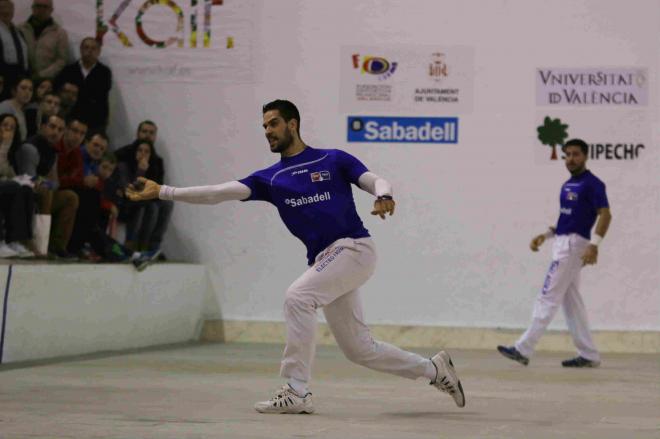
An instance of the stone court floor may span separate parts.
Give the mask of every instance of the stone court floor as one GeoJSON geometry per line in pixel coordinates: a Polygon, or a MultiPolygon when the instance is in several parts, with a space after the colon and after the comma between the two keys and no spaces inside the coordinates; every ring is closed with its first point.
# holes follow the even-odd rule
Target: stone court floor
{"type": "MultiPolygon", "coordinates": [[[[283,382],[277,377],[282,346],[259,344],[205,344],[67,361],[38,366],[0,369],[0,439],[34,438],[232,438],[342,438],[414,439],[419,438],[636,438],[660,438],[660,357],[656,355],[605,355],[600,369],[563,370],[558,363],[571,354],[538,353],[529,366],[524,367],[502,357],[495,351],[472,351],[452,350],[451,354],[466,392],[467,404],[464,409],[457,408],[448,396],[440,393],[422,380],[412,381],[372,371],[349,363],[335,347],[318,347],[312,391],[317,414],[311,415],[262,415],[251,409],[255,401],[268,398],[283,382]]],[[[428,356],[435,352],[429,349],[417,351],[428,356]]]]}

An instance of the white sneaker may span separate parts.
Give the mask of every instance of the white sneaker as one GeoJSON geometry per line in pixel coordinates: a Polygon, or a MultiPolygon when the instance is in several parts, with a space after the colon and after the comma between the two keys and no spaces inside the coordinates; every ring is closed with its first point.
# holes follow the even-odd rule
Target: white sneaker
{"type": "Polygon", "coordinates": [[[18,258],[30,258],[35,256],[35,254],[17,241],[16,241],[9,243],[7,246],[17,253],[18,258]]]}
{"type": "Polygon", "coordinates": [[[258,402],[254,406],[255,410],[261,413],[290,414],[310,414],[314,412],[314,409],[311,397],[312,393],[308,393],[303,397],[298,396],[287,383],[282,388],[278,390],[274,397],[267,401],[258,402]]]}
{"type": "Polygon", "coordinates": [[[465,397],[461,383],[456,374],[453,364],[449,355],[445,351],[441,351],[430,359],[435,366],[437,371],[436,378],[430,384],[442,391],[450,394],[458,407],[465,407],[465,397]]]}
{"type": "Polygon", "coordinates": [[[0,258],[10,258],[18,256],[18,252],[15,251],[10,247],[3,241],[0,241],[0,258]]]}

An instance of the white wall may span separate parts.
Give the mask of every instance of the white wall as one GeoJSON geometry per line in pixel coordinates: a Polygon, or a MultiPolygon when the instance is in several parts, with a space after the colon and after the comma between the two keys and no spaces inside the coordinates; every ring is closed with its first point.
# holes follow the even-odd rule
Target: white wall
{"type": "Polygon", "coordinates": [[[4,324],[4,348],[2,354],[2,363],[7,363],[115,350],[121,350],[195,340],[201,327],[200,316],[204,298],[208,292],[208,282],[203,265],[181,264],[158,264],[138,273],[129,265],[75,265],[31,265],[13,265],[10,286],[5,304],[5,288],[8,278],[9,265],[0,266],[2,293],[0,297],[0,324],[4,324]],[[5,322],[1,312],[4,305],[7,309],[5,322]]]}
{"type": "MultiPolygon", "coordinates": [[[[398,207],[396,215],[385,222],[370,217],[371,196],[356,192],[358,208],[377,243],[380,259],[377,273],[363,289],[367,320],[374,323],[500,327],[525,327],[549,261],[549,247],[534,255],[528,249],[529,239],[557,219],[559,185],[568,177],[565,168],[535,162],[537,116],[542,111],[535,104],[535,69],[541,67],[648,67],[651,95],[641,126],[647,145],[643,159],[627,163],[594,163],[590,168],[607,183],[614,220],[602,248],[598,266],[583,271],[583,291],[593,327],[600,329],[660,329],[660,253],[658,225],[658,114],[657,83],[660,2],[652,0],[619,1],[615,0],[383,1],[254,1],[253,23],[252,58],[253,84],[124,83],[117,77],[115,119],[110,130],[117,145],[131,140],[137,121],[149,117],[160,125],[159,149],[167,159],[169,182],[179,186],[213,183],[241,177],[278,159],[268,152],[261,128],[260,105],[274,98],[289,98],[302,110],[302,138],[311,146],[347,149],[394,185],[398,207]],[[346,114],[339,113],[339,53],[341,45],[431,44],[472,46],[475,50],[474,111],[462,115],[459,145],[430,145],[346,144],[346,114]]],[[[213,207],[177,205],[166,245],[169,255],[207,263],[218,304],[206,308],[208,316],[244,320],[281,320],[284,289],[305,269],[304,247],[287,233],[274,208],[262,203],[230,203],[213,207]]],[[[619,110],[591,109],[594,120],[631,119],[619,110]]],[[[59,0],[57,16],[67,24],[64,1],[59,0]]],[[[93,6],[84,6],[90,10],[89,34],[94,33],[93,6]]],[[[618,128],[604,123],[603,132],[611,135],[618,128]]],[[[554,326],[564,327],[561,317],[554,326]]]]}

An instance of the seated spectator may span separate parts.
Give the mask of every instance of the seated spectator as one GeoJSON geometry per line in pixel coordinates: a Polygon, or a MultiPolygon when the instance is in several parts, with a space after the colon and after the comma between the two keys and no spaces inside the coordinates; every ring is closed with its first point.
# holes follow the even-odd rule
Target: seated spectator
{"type": "Polygon", "coordinates": [[[79,206],[76,216],[74,227],[68,247],[70,253],[82,256],[81,252],[85,243],[89,241],[90,235],[99,222],[100,214],[100,192],[97,187],[99,183],[99,179],[95,172],[95,164],[88,164],[86,172],[85,158],[86,154],[92,160],[99,160],[107,148],[107,137],[99,133],[94,133],[88,137],[85,145],[83,145],[87,131],[87,125],[79,119],[73,118],[68,123],[62,140],[56,148],[58,152],[58,172],[62,187],[73,190],[79,197],[79,206]]]}
{"type": "MultiPolygon", "coordinates": [[[[11,0],[0,0],[0,72],[2,72],[7,87],[16,83],[19,77],[25,76],[29,76],[29,61],[27,45],[24,37],[17,27],[13,23],[15,6],[11,0]]],[[[8,97],[5,95],[0,97],[4,99],[8,97]]]]}
{"type": "Polygon", "coordinates": [[[19,148],[20,144],[18,133],[18,123],[14,115],[7,114],[0,114],[0,258],[13,257],[33,257],[34,253],[27,249],[20,241],[28,242],[32,237],[32,221],[34,210],[32,187],[30,185],[22,184],[17,181],[15,171],[9,160],[9,155],[14,153],[19,148]]]}
{"type": "Polygon", "coordinates": [[[29,63],[32,69],[33,76],[35,80],[46,78],[54,79],[68,62],[68,37],[66,31],[52,19],[52,14],[54,9],[52,0],[33,0],[32,7],[32,15],[20,27],[26,42],[28,51],[29,63]]]}
{"type": "MultiPolygon", "coordinates": [[[[120,210],[120,219],[126,221],[127,227],[126,233],[127,237],[126,246],[141,251],[159,252],[164,234],[167,228],[173,207],[173,202],[165,200],[150,200],[146,203],[126,201],[120,210]]],[[[119,163],[117,174],[121,175],[122,182],[118,185],[123,188],[128,183],[134,181],[137,176],[144,176],[162,184],[164,179],[164,166],[162,158],[155,151],[154,143],[157,138],[157,126],[153,121],[145,120],[139,124],[137,132],[137,139],[132,143],[121,148],[115,152],[119,163]]]]}
{"type": "Polygon", "coordinates": [[[99,178],[99,185],[97,186],[101,192],[101,210],[102,212],[99,224],[101,230],[107,230],[109,223],[117,219],[119,214],[118,206],[114,203],[112,199],[106,196],[107,190],[106,185],[115,171],[117,164],[116,156],[111,152],[106,151],[99,163],[96,172],[99,178]]]}
{"type": "Polygon", "coordinates": [[[33,101],[25,110],[28,133],[28,137],[31,137],[37,134],[41,120],[46,116],[55,115],[60,112],[60,100],[59,96],[51,92],[47,92],[43,97],[38,104],[33,101]]]}
{"type": "Polygon", "coordinates": [[[80,59],[64,68],[55,80],[57,86],[67,82],[78,85],[79,89],[78,100],[73,112],[83,117],[91,131],[105,131],[108,122],[109,110],[109,94],[112,84],[112,76],[110,68],[99,61],[101,50],[101,43],[92,37],[82,39],[80,46],[80,59]]]}
{"type": "Polygon", "coordinates": [[[14,115],[18,121],[19,133],[21,142],[25,141],[27,137],[27,123],[24,111],[25,107],[29,104],[32,98],[33,90],[33,85],[32,80],[27,77],[20,77],[16,83],[11,88],[11,98],[4,101],[0,102],[0,114],[6,113],[14,115]]]}
{"type": "MultiPolygon", "coordinates": [[[[92,250],[99,256],[98,261],[121,262],[131,260],[138,261],[142,255],[134,252],[121,244],[112,238],[106,233],[108,221],[112,221],[116,219],[118,215],[117,207],[110,201],[102,196],[101,201],[101,205],[102,213],[99,224],[93,229],[88,241],[92,250]]],[[[100,178],[97,187],[102,194],[105,183],[115,170],[116,164],[116,157],[110,152],[106,152],[101,159],[96,167],[96,175],[100,178]]],[[[94,253],[87,258],[94,260],[94,253]]]]}
{"type": "Polygon", "coordinates": [[[77,103],[79,92],[79,87],[75,84],[68,82],[64,82],[58,89],[58,95],[60,99],[60,108],[59,113],[65,120],[69,120],[77,103]]]}
{"type": "Polygon", "coordinates": [[[79,202],[77,194],[73,191],[60,189],[58,173],[56,145],[60,144],[65,127],[65,121],[57,115],[43,117],[38,134],[30,138],[21,146],[16,154],[10,157],[10,162],[14,161],[18,174],[26,174],[32,177],[34,181],[34,190],[37,194],[38,212],[42,214],[51,214],[52,216],[49,251],[54,257],[64,260],[73,260],[77,258],[66,250],[72,233],[79,202]]]}
{"type": "Polygon", "coordinates": [[[39,80],[34,83],[35,84],[33,96],[33,102],[40,102],[47,93],[52,93],[54,90],[54,83],[52,79],[48,78],[44,78],[39,80]]]}

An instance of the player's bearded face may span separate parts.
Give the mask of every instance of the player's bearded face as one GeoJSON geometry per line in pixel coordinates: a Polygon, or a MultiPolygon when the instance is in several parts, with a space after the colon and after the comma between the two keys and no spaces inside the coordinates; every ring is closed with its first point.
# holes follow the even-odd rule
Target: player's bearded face
{"type": "Polygon", "coordinates": [[[279,130],[275,130],[267,134],[267,138],[269,142],[271,151],[274,153],[280,153],[288,149],[291,145],[293,141],[293,137],[290,130],[286,124],[280,124],[279,130]]]}
{"type": "Polygon", "coordinates": [[[565,164],[568,171],[572,174],[579,174],[585,169],[587,156],[583,153],[581,149],[577,147],[572,146],[567,148],[564,152],[565,156],[565,164]]]}

